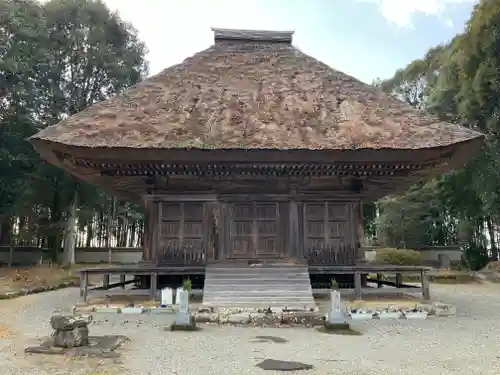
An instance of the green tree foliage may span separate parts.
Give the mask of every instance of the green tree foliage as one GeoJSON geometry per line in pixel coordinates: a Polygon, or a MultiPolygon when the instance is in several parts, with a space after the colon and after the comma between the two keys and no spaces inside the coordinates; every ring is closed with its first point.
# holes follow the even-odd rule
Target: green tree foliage
{"type": "Polygon", "coordinates": [[[37,245],[53,248],[55,256],[61,244],[65,226],[75,214],[80,215],[79,226],[86,225],[86,232],[98,230],[94,224],[95,220],[108,222],[110,211],[108,205],[109,199],[105,194],[40,160],[26,139],[40,128],[54,124],[98,102],[116,94],[139,81],[147,74],[146,51],[145,45],[138,39],[136,30],[113,13],[100,1],[88,0],[50,0],[42,4],[29,0],[0,0],[0,83],[0,147],[0,223],[4,231],[0,235],[0,242],[6,243],[15,222],[19,223],[20,229],[32,228],[31,233],[43,234],[37,245]]]}
{"type": "Polygon", "coordinates": [[[42,90],[39,84],[43,75],[43,65],[47,63],[45,47],[47,43],[42,9],[35,1],[8,1],[2,0],[0,4],[0,181],[0,222],[14,212],[16,208],[20,209],[23,204],[25,198],[31,189],[33,175],[38,159],[33,149],[24,139],[36,131],[38,111],[41,107],[41,99],[42,90]]]}
{"type": "Polygon", "coordinates": [[[382,89],[417,107],[428,110],[441,119],[456,122],[481,131],[487,135],[486,147],[467,167],[447,174],[421,187],[416,187],[403,196],[385,199],[379,203],[381,214],[378,220],[378,233],[391,246],[403,241],[413,247],[455,243],[459,240],[469,242],[468,249],[491,249],[490,256],[497,258],[498,226],[500,222],[500,155],[499,151],[500,103],[500,5],[498,1],[483,0],[476,5],[463,33],[457,36],[449,43],[430,50],[422,59],[415,61],[396,73],[392,79],[379,83],[382,89]]]}

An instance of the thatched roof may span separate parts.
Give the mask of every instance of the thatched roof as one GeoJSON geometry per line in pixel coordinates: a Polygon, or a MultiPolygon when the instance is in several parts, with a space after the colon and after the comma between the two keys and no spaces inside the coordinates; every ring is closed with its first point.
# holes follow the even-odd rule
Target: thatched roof
{"type": "Polygon", "coordinates": [[[438,121],[431,116],[384,94],[378,89],[336,70],[301,52],[291,44],[293,32],[263,32],[215,29],[215,45],[138,84],[116,97],[98,104],[38,133],[31,139],[39,145],[47,142],[75,146],[107,148],[163,149],[180,148],[227,149],[316,149],[329,150],[366,149],[417,149],[440,147],[481,138],[481,134],[463,127],[438,121]]]}

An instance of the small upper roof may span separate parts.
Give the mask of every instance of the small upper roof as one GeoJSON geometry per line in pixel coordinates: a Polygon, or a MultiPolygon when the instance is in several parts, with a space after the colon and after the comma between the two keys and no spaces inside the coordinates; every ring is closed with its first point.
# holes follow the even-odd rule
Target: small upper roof
{"type": "Polygon", "coordinates": [[[197,148],[222,149],[316,149],[329,150],[367,149],[420,149],[446,146],[483,137],[480,133],[461,126],[438,121],[433,117],[383,93],[379,89],[336,70],[301,52],[291,44],[293,32],[258,31],[213,29],[215,36],[214,45],[126,90],[120,95],[97,104],[53,126],[45,128],[31,139],[39,145],[53,142],[70,146],[147,149],[197,148]]]}

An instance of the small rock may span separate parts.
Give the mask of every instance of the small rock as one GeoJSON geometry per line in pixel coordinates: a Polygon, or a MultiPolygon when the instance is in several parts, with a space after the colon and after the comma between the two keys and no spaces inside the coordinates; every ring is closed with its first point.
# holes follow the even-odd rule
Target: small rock
{"type": "Polygon", "coordinates": [[[456,315],[456,307],[452,305],[444,303],[438,302],[434,302],[436,303],[433,303],[431,308],[429,312],[430,315],[441,316],[451,316],[456,315]]]}
{"type": "Polygon", "coordinates": [[[219,317],[218,314],[214,313],[199,313],[195,315],[196,322],[199,323],[215,323],[219,321],[219,317]]]}
{"type": "Polygon", "coordinates": [[[198,313],[212,313],[214,312],[214,308],[210,307],[203,307],[198,309],[198,313]]]}
{"type": "Polygon", "coordinates": [[[89,317],[76,317],[60,315],[52,316],[50,321],[51,325],[54,330],[70,330],[74,329],[78,327],[87,327],[89,321],[89,317]]]}
{"type": "Polygon", "coordinates": [[[234,313],[236,314],[232,314],[227,317],[227,322],[233,324],[246,324],[250,322],[250,314],[248,313],[234,313]]]}
{"type": "Polygon", "coordinates": [[[281,323],[284,324],[290,325],[299,323],[311,326],[323,325],[325,320],[324,315],[314,312],[309,312],[303,311],[305,312],[282,313],[281,318],[281,323]]]}

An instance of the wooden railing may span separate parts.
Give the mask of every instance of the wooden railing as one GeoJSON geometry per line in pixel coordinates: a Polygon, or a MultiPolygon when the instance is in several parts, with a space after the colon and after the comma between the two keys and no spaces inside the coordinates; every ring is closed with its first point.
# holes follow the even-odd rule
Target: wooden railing
{"type": "Polygon", "coordinates": [[[187,246],[169,245],[170,246],[165,246],[160,249],[160,254],[157,260],[157,264],[160,266],[176,266],[180,265],[189,266],[201,266],[206,264],[206,248],[195,248],[191,246],[187,246]]]}
{"type": "Polygon", "coordinates": [[[306,253],[306,257],[308,264],[312,266],[327,265],[354,265],[356,262],[357,249],[354,246],[343,245],[339,246],[329,246],[318,248],[312,248],[308,249],[306,253]]]}

